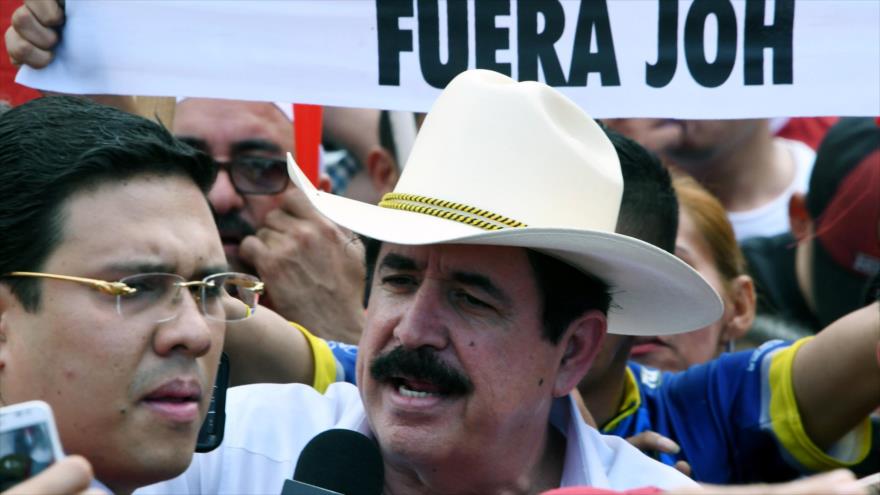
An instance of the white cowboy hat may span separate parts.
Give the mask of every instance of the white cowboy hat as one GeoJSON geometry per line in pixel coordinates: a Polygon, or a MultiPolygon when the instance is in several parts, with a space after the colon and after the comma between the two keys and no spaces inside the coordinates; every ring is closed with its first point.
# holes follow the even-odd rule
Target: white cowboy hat
{"type": "Polygon", "coordinates": [[[363,235],[386,242],[413,245],[444,243],[492,245],[525,247],[549,254],[602,279],[610,286],[615,306],[609,314],[609,332],[633,335],[659,335],[694,330],[718,320],[724,309],[718,295],[699,274],[673,255],[640,240],[614,233],[624,184],[616,151],[600,127],[569,99],[547,85],[536,82],[518,82],[492,71],[474,70],[461,73],[442,92],[424,122],[395,190],[376,206],[317,191],[287,154],[290,177],[318,210],[332,221],[363,235]]]}

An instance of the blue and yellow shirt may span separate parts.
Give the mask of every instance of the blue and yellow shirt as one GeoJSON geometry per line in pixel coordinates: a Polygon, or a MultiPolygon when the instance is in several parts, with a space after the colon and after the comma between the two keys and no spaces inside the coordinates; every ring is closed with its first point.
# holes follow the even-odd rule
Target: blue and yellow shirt
{"type": "Polygon", "coordinates": [[[864,459],[870,448],[870,424],[867,420],[826,452],[817,447],[805,434],[794,396],[791,371],[794,355],[807,338],[794,343],[771,341],[754,350],[722,355],[717,359],[680,373],[664,372],[631,362],[628,367],[627,390],[617,415],[601,428],[603,433],[629,437],[650,429],[679,443],[682,451],[677,455],[659,454],[658,460],[670,465],[681,459],[691,464],[694,479],[703,482],[722,484],[793,479],[798,474],[851,466],[864,459]]]}

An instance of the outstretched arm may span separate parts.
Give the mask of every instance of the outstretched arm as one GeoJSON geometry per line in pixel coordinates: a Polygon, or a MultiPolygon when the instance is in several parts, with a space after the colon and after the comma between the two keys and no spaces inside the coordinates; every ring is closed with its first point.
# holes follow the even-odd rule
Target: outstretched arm
{"type": "Polygon", "coordinates": [[[826,449],[848,432],[880,405],[880,366],[877,349],[880,344],[880,303],[873,303],[838,320],[819,333],[815,338],[804,344],[794,358],[792,373],[793,389],[805,432],[814,443],[821,448],[826,449]]]}
{"type": "Polygon", "coordinates": [[[264,307],[259,307],[252,317],[244,320],[227,324],[227,332],[224,349],[230,359],[230,379],[232,385],[240,385],[252,383],[301,383],[313,385],[315,376],[315,368],[311,345],[303,333],[278,314],[264,307]]]}

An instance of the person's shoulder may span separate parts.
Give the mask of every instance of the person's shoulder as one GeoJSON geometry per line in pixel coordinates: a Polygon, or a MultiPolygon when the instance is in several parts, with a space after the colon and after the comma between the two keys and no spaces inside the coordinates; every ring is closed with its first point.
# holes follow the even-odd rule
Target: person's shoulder
{"type": "Polygon", "coordinates": [[[309,386],[301,384],[255,384],[229,388],[227,396],[225,429],[223,441],[219,448],[206,454],[196,454],[190,467],[184,475],[160,484],[147,493],[279,493],[284,479],[291,476],[302,449],[317,433],[334,428],[358,429],[362,427],[364,420],[363,406],[356,388],[349,383],[332,384],[324,395],[309,386]]]}
{"type": "Polygon", "coordinates": [[[694,481],[677,470],[649,457],[621,437],[613,435],[604,435],[590,427],[587,440],[593,444],[603,462],[610,486],[617,490],[626,490],[651,486],[663,489],[678,488],[695,485],[694,481]]]}
{"type": "Polygon", "coordinates": [[[233,387],[229,389],[227,399],[227,416],[242,418],[253,416],[260,417],[269,416],[268,420],[282,420],[289,417],[323,419],[331,424],[352,410],[358,412],[362,410],[359,394],[356,387],[348,383],[332,383],[323,395],[312,387],[304,384],[270,384],[262,383],[233,387]]]}

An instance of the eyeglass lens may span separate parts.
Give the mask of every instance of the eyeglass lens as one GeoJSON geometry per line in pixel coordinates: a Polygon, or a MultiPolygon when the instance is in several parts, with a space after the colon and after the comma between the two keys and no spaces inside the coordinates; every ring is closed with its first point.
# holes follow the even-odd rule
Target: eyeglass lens
{"type": "MultiPolygon", "coordinates": [[[[259,279],[250,275],[239,273],[220,273],[205,278],[202,283],[187,287],[196,298],[204,315],[211,319],[222,321],[238,321],[250,316],[258,305],[259,294],[252,289],[259,283],[259,279]]],[[[148,273],[125,277],[120,281],[136,291],[129,295],[121,295],[117,297],[117,308],[120,315],[130,317],[149,313],[155,321],[167,321],[176,317],[180,310],[183,296],[183,286],[186,282],[184,278],[174,274],[160,273],[148,273]]]]}
{"type": "Polygon", "coordinates": [[[251,194],[275,194],[285,189],[289,180],[286,168],[286,163],[284,159],[253,156],[240,156],[235,158],[227,165],[233,184],[240,193],[251,194]]]}

